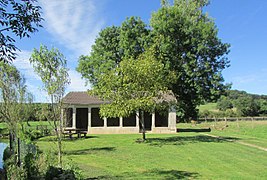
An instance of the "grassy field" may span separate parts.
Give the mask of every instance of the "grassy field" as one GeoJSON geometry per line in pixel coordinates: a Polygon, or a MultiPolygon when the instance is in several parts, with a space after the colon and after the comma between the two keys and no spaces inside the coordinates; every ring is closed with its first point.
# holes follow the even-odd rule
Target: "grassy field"
{"type": "MultiPolygon", "coordinates": [[[[241,141],[252,143],[267,148],[267,121],[261,122],[248,122],[228,123],[228,127],[221,130],[225,126],[224,122],[218,123],[204,123],[193,126],[190,124],[177,124],[178,128],[185,129],[200,129],[211,128],[212,132],[183,132],[171,135],[169,134],[147,134],[148,140],[144,143],[138,143],[136,140],[142,135],[94,135],[85,139],[65,140],[64,145],[64,159],[69,161],[70,159],[82,169],[86,178],[105,179],[189,179],[267,179],[267,152],[256,148],[237,143],[241,141]],[[222,136],[220,139],[208,136],[206,134],[222,136]]],[[[51,137],[46,137],[38,140],[37,145],[45,152],[50,152],[55,146],[51,141],[51,137]]]]}
{"type": "Polygon", "coordinates": [[[217,107],[217,103],[206,103],[208,104],[198,106],[199,111],[201,112],[205,110],[212,111],[219,111],[217,107]]]}

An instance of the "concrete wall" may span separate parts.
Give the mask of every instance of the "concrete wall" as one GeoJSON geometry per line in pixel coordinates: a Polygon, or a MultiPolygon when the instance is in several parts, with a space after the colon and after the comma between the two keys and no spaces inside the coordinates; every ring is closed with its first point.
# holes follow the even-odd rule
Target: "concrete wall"
{"type": "Polygon", "coordinates": [[[88,129],[88,134],[138,134],[139,132],[139,128],[135,127],[92,127],[88,129]]]}

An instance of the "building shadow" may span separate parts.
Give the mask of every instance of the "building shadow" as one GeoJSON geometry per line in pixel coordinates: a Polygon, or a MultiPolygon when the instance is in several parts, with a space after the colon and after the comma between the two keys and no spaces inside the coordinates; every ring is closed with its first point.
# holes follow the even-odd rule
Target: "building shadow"
{"type": "Polygon", "coordinates": [[[211,129],[209,128],[196,129],[190,128],[184,128],[186,129],[181,128],[177,128],[177,132],[180,132],[178,133],[183,132],[211,132],[211,129]]]}
{"type": "Polygon", "coordinates": [[[220,143],[229,142],[233,142],[241,139],[237,138],[231,137],[214,137],[202,135],[198,135],[196,136],[175,136],[163,138],[147,138],[147,140],[145,142],[146,144],[154,146],[173,145],[184,145],[192,143],[207,142],[220,143]]]}
{"type": "Polygon", "coordinates": [[[103,147],[99,148],[93,148],[83,149],[77,150],[65,151],[64,154],[67,155],[77,155],[92,154],[98,152],[110,152],[115,150],[117,148],[113,147],[103,147]]]}
{"type": "Polygon", "coordinates": [[[167,180],[180,179],[196,179],[199,175],[199,174],[195,172],[191,172],[175,170],[166,170],[154,169],[150,171],[140,172],[131,172],[123,173],[120,175],[112,176],[106,175],[108,176],[100,176],[89,178],[86,179],[89,180],[94,180],[109,179],[113,180],[118,179],[163,179],[167,180]]]}
{"type": "Polygon", "coordinates": [[[71,141],[82,140],[96,138],[100,138],[98,136],[94,136],[92,135],[88,136],[88,135],[84,137],[85,136],[79,137],[76,135],[71,138],[68,136],[64,137],[63,140],[66,141],[71,141]]]}

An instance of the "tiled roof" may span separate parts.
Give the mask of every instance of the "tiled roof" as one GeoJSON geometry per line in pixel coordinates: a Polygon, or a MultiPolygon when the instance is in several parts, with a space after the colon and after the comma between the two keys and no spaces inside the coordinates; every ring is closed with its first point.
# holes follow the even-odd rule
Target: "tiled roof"
{"type": "Polygon", "coordinates": [[[95,105],[102,104],[105,102],[103,101],[98,98],[94,96],[91,96],[87,93],[89,92],[69,92],[63,99],[63,103],[65,104],[69,104],[84,105],[88,105],[90,104],[95,105]]]}

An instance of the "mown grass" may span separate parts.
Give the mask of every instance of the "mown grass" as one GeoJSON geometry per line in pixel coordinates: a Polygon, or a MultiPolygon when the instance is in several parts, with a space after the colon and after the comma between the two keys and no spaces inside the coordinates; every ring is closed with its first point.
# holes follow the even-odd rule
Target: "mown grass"
{"type": "MultiPolygon", "coordinates": [[[[142,136],[138,134],[132,135],[94,135],[84,139],[64,140],[64,159],[69,161],[70,159],[82,169],[86,178],[111,179],[193,179],[266,179],[267,175],[266,166],[267,168],[267,152],[250,147],[235,143],[235,141],[245,140],[249,137],[259,140],[261,145],[266,145],[264,139],[267,133],[265,134],[266,125],[261,126],[255,124],[254,127],[247,126],[245,122],[240,122],[239,126],[239,130],[233,125],[229,123],[229,128],[222,131],[213,129],[210,134],[224,136],[220,139],[207,136],[202,133],[197,133],[191,132],[172,134],[147,134],[148,140],[144,143],[140,143],[136,140],[142,136]],[[230,138],[233,142],[226,141],[230,138]]],[[[45,152],[49,152],[55,148],[55,144],[51,143],[51,137],[45,137],[37,141],[37,145],[45,152]]],[[[198,124],[195,128],[200,128],[212,127],[211,124],[198,124]]],[[[181,128],[191,128],[192,124],[177,124],[181,128]]]]}
{"type": "MultiPolygon", "coordinates": [[[[220,136],[228,136],[235,137],[240,139],[240,141],[250,143],[261,146],[265,148],[267,148],[267,121],[242,121],[228,122],[223,121],[219,122],[215,122],[196,124],[198,125],[194,126],[196,128],[205,128],[210,127],[212,130],[209,134],[220,136]]],[[[192,126],[193,125],[185,124],[178,124],[178,127],[188,126],[192,126]]]]}
{"type": "Polygon", "coordinates": [[[219,109],[217,107],[217,103],[209,103],[202,105],[198,106],[199,111],[201,112],[205,110],[212,111],[219,111],[219,109]]]}

